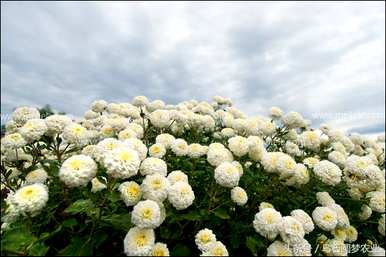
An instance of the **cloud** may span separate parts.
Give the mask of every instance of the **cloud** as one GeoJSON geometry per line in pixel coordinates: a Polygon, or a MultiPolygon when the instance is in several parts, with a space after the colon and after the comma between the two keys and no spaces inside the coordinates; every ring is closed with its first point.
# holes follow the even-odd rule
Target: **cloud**
{"type": "Polygon", "coordinates": [[[145,95],[152,99],[160,99],[173,104],[189,99],[208,100],[215,94],[233,98],[236,106],[249,115],[266,114],[270,106],[277,105],[287,111],[295,110],[300,112],[316,126],[325,121],[347,132],[377,133],[384,131],[385,103],[385,9],[384,3],[346,2],[295,2],[250,2],[242,3],[228,2],[198,3],[134,2],[38,2],[2,2],[1,15],[1,93],[1,103],[2,113],[10,113],[14,107],[21,105],[41,106],[47,103],[59,110],[76,115],[83,115],[92,101],[101,98],[110,101],[130,101],[135,95],[145,95]],[[338,113],[347,114],[343,119],[338,113]]]}

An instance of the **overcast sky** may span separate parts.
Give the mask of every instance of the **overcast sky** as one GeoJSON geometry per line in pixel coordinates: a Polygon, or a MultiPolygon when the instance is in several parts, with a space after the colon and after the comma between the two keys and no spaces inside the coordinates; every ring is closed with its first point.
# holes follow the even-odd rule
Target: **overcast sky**
{"type": "Polygon", "coordinates": [[[271,106],[276,105],[287,111],[296,110],[312,121],[315,127],[324,122],[340,128],[346,132],[358,132],[368,134],[377,134],[385,130],[385,2],[247,2],[177,3],[157,2],[145,3],[123,2],[106,3],[102,2],[1,2],[1,111],[3,115],[12,112],[14,107],[22,105],[40,106],[48,103],[57,110],[80,116],[85,112],[93,100],[100,99],[117,102],[127,102],[137,95],[145,95],[152,100],[159,99],[172,104],[191,99],[210,100],[213,95],[220,95],[232,98],[236,107],[250,115],[266,114],[271,106]]]}

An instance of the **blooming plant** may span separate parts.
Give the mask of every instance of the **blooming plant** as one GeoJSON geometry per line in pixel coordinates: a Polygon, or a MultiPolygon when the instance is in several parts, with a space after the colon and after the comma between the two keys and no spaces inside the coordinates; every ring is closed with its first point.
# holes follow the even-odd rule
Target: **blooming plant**
{"type": "Polygon", "coordinates": [[[192,100],[169,106],[160,100],[150,101],[145,96],[137,96],[129,103],[108,103],[102,100],[95,101],[82,118],[76,120],[57,114],[41,118],[38,109],[30,107],[17,107],[6,127],[6,134],[1,140],[1,253],[5,255],[148,255],[152,256],[175,255],[193,255],[212,256],[235,255],[273,256],[350,255],[347,244],[366,246],[366,251],[360,255],[384,255],[385,217],[385,138],[381,136],[374,140],[358,134],[347,135],[324,124],[316,129],[297,112],[286,113],[274,106],[269,117],[248,117],[233,106],[230,99],[216,96],[211,103],[192,100]]]}

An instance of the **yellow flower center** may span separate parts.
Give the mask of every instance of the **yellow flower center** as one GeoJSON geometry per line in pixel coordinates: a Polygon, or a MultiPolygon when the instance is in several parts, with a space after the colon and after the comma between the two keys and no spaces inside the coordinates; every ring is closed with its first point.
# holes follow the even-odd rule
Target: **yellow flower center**
{"type": "Polygon", "coordinates": [[[10,137],[12,140],[16,140],[20,139],[20,136],[17,134],[14,134],[10,135],[10,137]]]}
{"type": "Polygon", "coordinates": [[[295,224],[292,225],[292,229],[297,232],[301,229],[300,228],[299,225],[295,223],[295,224]]]}
{"type": "Polygon", "coordinates": [[[147,219],[151,218],[152,214],[152,213],[151,209],[147,208],[143,210],[142,215],[143,218],[147,219]]]}
{"type": "Polygon", "coordinates": [[[82,127],[78,126],[74,127],[72,131],[73,131],[74,134],[79,135],[81,134],[83,130],[82,127]]]}
{"type": "Polygon", "coordinates": [[[215,247],[212,252],[213,252],[213,255],[216,256],[220,256],[224,255],[224,252],[222,248],[220,247],[215,247]]]}
{"type": "Polygon", "coordinates": [[[273,215],[271,213],[267,213],[269,214],[266,214],[265,218],[268,224],[272,224],[274,220],[273,215]]]}
{"type": "Polygon", "coordinates": [[[147,240],[146,235],[141,233],[142,234],[137,235],[136,242],[138,246],[144,246],[146,244],[147,240]]]}
{"type": "Polygon", "coordinates": [[[161,188],[161,181],[158,179],[154,180],[152,183],[153,189],[157,189],[161,188]]]}
{"type": "Polygon", "coordinates": [[[208,243],[210,240],[210,236],[208,234],[205,234],[201,235],[201,241],[204,243],[208,243]]]}
{"type": "Polygon", "coordinates": [[[125,161],[123,162],[130,161],[132,160],[132,156],[129,152],[125,151],[124,151],[120,153],[119,156],[120,160],[125,161]]]}
{"type": "Polygon", "coordinates": [[[127,191],[128,194],[134,197],[138,195],[139,191],[139,187],[138,187],[134,185],[132,186],[127,187],[126,191],[127,191]]]}
{"type": "Polygon", "coordinates": [[[285,164],[287,169],[293,169],[295,165],[294,164],[291,160],[287,160],[285,164]]]}
{"type": "Polygon", "coordinates": [[[22,193],[22,197],[25,198],[30,198],[34,196],[35,194],[34,190],[31,188],[27,188],[29,189],[25,189],[22,193]]]}
{"type": "Polygon", "coordinates": [[[362,160],[358,160],[356,164],[356,166],[358,169],[362,169],[366,168],[366,163],[362,160]]]}
{"type": "Polygon", "coordinates": [[[79,170],[81,166],[81,161],[79,160],[71,160],[70,165],[70,167],[74,170],[79,170]]]}
{"type": "Polygon", "coordinates": [[[154,248],[153,255],[154,256],[166,256],[166,254],[164,250],[160,248],[156,248],[155,250],[154,248]]]}
{"type": "Polygon", "coordinates": [[[322,219],[325,221],[330,222],[333,220],[333,216],[330,214],[328,213],[324,215],[322,219]]]}
{"type": "Polygon", "coordinates": [[[161,150],[159,146],[154,146],[152,147],[152,151],[154,154],[158,154],[161,150]]]}

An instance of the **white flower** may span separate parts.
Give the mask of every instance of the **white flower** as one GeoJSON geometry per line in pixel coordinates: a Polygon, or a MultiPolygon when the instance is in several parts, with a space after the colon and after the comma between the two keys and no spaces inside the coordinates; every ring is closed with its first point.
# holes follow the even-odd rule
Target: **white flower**
{"type": "Polygon", "coordinates": [[[231,128],[225,128],[221,130],[221,134],[225,137],[229,138],[235,136],[235,131],[231,128]]]}
{"type": "Polygon", "coordinates": [[[337,151],[333,151],[328,154],[328,160],[329,160],[337,165],[342,168],[343,167],[344,167],[346,160],[346,156],[342,153],[337,151]]]}
{"type": "Polygon", "coordinates": [[[372,209],[367,205],[365,204],[361,206],[361,211],[358,215],[360,220],[362,221],[366,220],[371,217],[372,213],[372,209]]]}
{"type": "Polygon", "coordinates": [[[283,117],[283,121],[286,126],[287,127],[291,129],[292,128],[304,127],[305,126],[305,122],[304,119],[299,113],[295,112],[291,111],[293,112],[290,112],[283,117]]]}
{"type": "Polygon", "coordinates": [[[152,157],[158,158],[162,158],[166,153],[166,149],[164,145],[159,143],[156,143],[149,147],[149,155],[152,157]]]}
{"type": "Polygon", "coordinates": [[[280,235],[284,242],[288,243],[289,245],[293,245],[301,242],[305,234],[302,223],[300,222],[296,219],[290,216],[287,216],[282,218],[281,224],[279,229],[280,235]]]}
{"type": "Polygon", "coordinates": [[[144,133],[144,130],[142,126],[138,124],[134,123],[130,123],[127,127],[127,129],[130,129],[136,133],[136,137],[138,138],[142,138],[144,133]]]}
{"type": "Polygon", "coordinates": [[[1,146],[2,150],[9,149],[15,149],[20,148],[26,145],[27,143],[20,133],[11,133],[13,134],[8,134],[1,138],[1,146]]]}
{"type": "Polygon", "coordinates": [[[19,189],[7,199],[15,209],[17,213],[26,214],[30,214],[32,217],[37,215],[45,206],[48,200],[48,190],[46,186],[39,183],[35,183],[37,184],[27,185],[19,189]]]}
{"type": "Polygon", "coordinates": [[[181,138],[174,140],[174,141],[171,146],[171,150],[178,156],[182,156],[187,155],[189,150],[187,142],[183,139],[179,139],[181,138]]]}
{"type": "Polygon", "coordinates": [[[33,119],[39,119],[40,117],[40,113],[36,108],[30,107],[18,107],[12,114],[12,118],[19,126],[23,126],[28,120],[33,119]]]}
{"type": "Polygon", "coordinates": [[[197,158],[202,156],[206,154],[208,150],[208,148],[207,146],[203,146],[199,144],[195,143],[188,145],[188,156],[192,158],[197,158]]]}
{"type": "Polygon", "coordinates": [[[329,185],[333,186],[339,184],[341,180],[342,172],[339,167],[335,164],[329,161],[325,160],[319,162],[315,165],[313,169],[316,176],[323,182],[329,185]]]}
{"type": "Polygon", "coordinates": [[[275,119],[281,118],[283,115],[283,111],[278,107],[274,106],[270,108],[270,116],[275,119]]]}
{"type": "Polygon", "coordinates": [[[138,107],[147,106],[149,103],[149,101],[147,97],[145,96],[138,96],[134,97],[134,98],[132,102],[133,105],[138,107]]]}
{"type": "Polygon", "coordinates": [[[169,149],[173,143],[175,139],[174,136],[173,136],[169,134],[165,133],[166,134],[161,134],[156,137],[156,143],[159,143],[164,145],[166,149],[169,149]]]}
{"type": "Polygon", "coordinates": [[[103,112],[107,107],[107,102],[103,100],[98,100],[94,101],[91,105],[91,109],[95,112],[103,112]]]}
{"type": "Polygon", "coordinates": [[[175,184],[175,183],[180,181],[188,183],[188,176],[186,174],[179,170],[175,170],[175,171],[170,172],[167,177],[171,185],[175,184]]]}
{"type": "Polygon", "coordinates": [[[92,185],[91,192],[93,193],[98,192],[108,187],[103,183],[98,180],[98,178],[96,178],[96,177],[91,180],[92,185]]]}
{"type": "Polygon", "coordinates": [[[150,175],[156,173],[166,176],[167,174],[167,166],[165,162],[161,159],[156,158],[152,157],[149,157],[142,161],[142,162],[140,166],[140,173],[145,176],[146,175],[150,175]]]}
{"type": "Polygon", "coordinates": [[[44,169],[40,168],[29,172],[26,176],[25,179],[28,184],[39,183],[43,184],[47,179],[48,178],[48,174],[47,173],[44,169]]]}
{"type": "Polygon", "coordinates": [[[361,177],[364,176],[364,171],[372,162],[370,158],[361,156],[363,157],[352,155],[348,157],[345,164],[345,171],[346,169],[349,173],[354,174],[361,177]]]}
{"type": "Polygon", "coordinates": [[[211,165],[216,167],[220,165],[221,163],[226,162],[232,162],[233,160],[233,156],[231,152],[222,145],[220,144],[215,147],[211,147],[212,143],[209,147],[207,154],[207,160],[211,165]]]}
{"type": "Polygon", "coordinates": [[[284,147],[286,152],[291,155],[294,156],[298,156],[302,153],[301,152],[298,146],[298,145],[290,141],[288,141],[286,142],[284,147]]]}
{"type": "Polygon", "coordinates": [[[299,141],[302,146],[308,149],[316,151],[319,149],[320,145],[320,138],[318,134],[314,131],[304,131],[299,137],[299,141]]]}
{"type": "Polygon", "coordinates": [[[248,200],[248,196],[244,189],[240,187],[234,187],[231,191],[231,197],[232,201],[236,203],[236,204],[241,206],[246,204],[246,203],[248,200]]]}
{"type": "Polygon", "coordinates": [[[59,172],[59,176],[60,180],[64,182],[68,187],[73,187],[84,186],[95,177],[97,170],[97,166],[94,160],[88,156],[84,155],[75,155],[65,160],[61,167],[59,172]]]}
{"type": "Polygon", "coordinates": [[[358,232],[355,227],[351,226],[349,226],[349,227],[345,229],[346,235],[346,241],[350,243],[352,243],[356,241],[358,237],[358,232]]]}
{"type": "Polygon", "coordinates": [[[277,166],[278,160],[282,155],[284,153],[278,152],[268,152],[262,156],[261,164],[263,165],[264,169],[264,171],[271,173],[273,173],[277,172],[277,166]]]}
{"type": "Polygon", "coordinates": [[[151,251],[150,256],[170,256],[169,250],[166,244],[157,242],[153,247],[151,251]]]}
{"type": "Polygon", "coordinates": [[[385,236],[385,214],[382,214],[382,215],[378,222],[378,230],[381,235],[385,236]]]}
{"type": "Polygon", "coordinates": [[[232,153],[237,156],[240,157],[247,154],[249,150],[249,145],[246,137],[236,136],[231,138],[228,141],[228,146],[232,153]]]}
{"type": "Polygon", "coordinates": [[[164,201],[167,197],[167,191],[170,185],[170,183],[167,178],[166,179],[163,175],[156,173],[155,174],[149,175],[146,176],[141,185],[141,189],[143,193],[143,198],[145,199],[149,199],[155,201],[160,202],[164,201]]]}
{"type": "Polygon", "coordinates": [[[155,127],[160,128],[166,128],[171,124],[171,120],[170,113],[168,110],[155,110],[155,111],[151,113],[149,117],[150,121],[155,127]]]}
{"type": "Polygon", "coordinates": [[[64,129],[62,134],[64,139],[69,143],[81,146],[87,144],[89,137],[88,130],[79,124],[73,122],[73,123],[68,124],[64,129]]]}
{"type": "Polygon", "coordinates": [[[312,217],[316,225],[321,228],[321,229],[326,231],[330,231],[334,229],[338,223],[337,215],[336,212],[327,207],[316,207],[312,214],[312,217]]]}
{"type": "Polygon", "coordinates": [[[278,235],[280,226],[281,225],[282,217],[280,213],[274,209],[272,208],[264,208],[259,211],[255,216],[253,223],[254,229],[261,235],[269,239],[270,240],[272,240],[278,235]]]}
{"type": "Polygon", "coordinates": [[[107,174],[108,174],[114,178],[119,178],[123,179],[128,178],[137,174],[140,164],[140,160],[137,152],[134,150],[128,147],[121,146],[114,149],[106,153],[104,160],[104,164],[107,170],[107,174]]]}
{"type": "Polygon", "coordinates": [[[240,178],[240,174],[238,169],[232,163],[224,162],[217,167],[214,172],[214,177],[217,183],[222,186],[230,188],[237,186],[240,178]]]}
{"type": "Polygon", "coordinates": [[[297,166],[297,165],[294,159],[290,156],[286,154],[282,153],[278,158],[276,164],[276,168],[279,173],[280,173],[282,178],[287,177],[293,175],[297,166]]]}
{"type": "Polygon", "coordinates": [[[121,183],[118,189],[120,191],[122,200],[125,202],[126,206],[132,206],[138,203],[142,196],[142,193],[141,188],[136,182],[132,181],[128,182],[121,183]]]}
{"type": "Polygon", "coordinates": [[[294,210],[290,213],[292,217],[293,217],[301,223],[306,234],[307,234],[313,231],[314,229],[314,224],[312,218],[304,211],[300,209],[296,209],[298,210],[294,210]]]}
{"type": "Polygon", "coordinates": [[[218,241],[210,243],[208,251],[203,252],[201,256],[228,256],[228,252],[225,246],[222,242],[218,241]]]}
{"type": "Polygon", "coordinates": [[[290,247],[282,241],[277,240],[268,246],[267,251],[267,256],[294,256],[294,255],[290,247]]]}
{"type": "Polygon", "coordinates": [[[348,217],[344,210],[340,205],[335,203],[335,204],[328,205],[327,207],[334,211],[337,215],[337,226],[346,228],[350,226],[349,218],[348,217]]]}
{"type": "Polygon", "coordinates": [[[303,161],[303,163],[309,167],[309,168],[313,168],[319,161],[319,159],[314,157],[307,157],[309,158],[305,158],[303,161]]]}
{"type": "Polygon", "coordinates": [[[366,194],[366,198],[370,198],[370,200],[369,205],[372,210],[376,212],[383,213],[385,212],[385,192],[375,191],[374,191],[366,194]]]}
{"type": "Polygon", "coordinates": [[[122,141],[123,141],[130,138],[137,138],[137,133],[133,130],[129,128],[125,128],[127,129],[121,130],[118,134],[118,139],[122,141]]]}
{"type": "Polygon", "coordinates": [[[29,119],[19,130],[19,132],[23,137],[26,141],[31,142],[35,141],[41,138],[47,130],[47,127],[44,120],[42,119],[29,119]]]}
{"type": "Polygon", "coordinates": [[[128,138],[130,139],[126,139],[123,143],[124,145],[129,147],[136,151],[138,151],[137,152],[139,156],[140,160],[144,160],[146,158],[148,149],[147,148],[145,144],[140,140],[136,138],[128,138]]]}
{"type": "Polygon", "coordinates": [[[333,239],[329,239],[323,244],[322,251],[324,253],[328,256],[347,256],[347,248],[343,240],[335,238],[333,239]]]}
{"type": "Polygon", "coordinates": [[[385,249],[381,247],[377,246],[373,246],[375,247],[372,247],[370,251],[368,252],[368,256],[385,256],[385,249]]]}
{"type": "Polygon", "coordinates": [[[55,114],[53,115],[51,115],[45,118],[45,123],[47,127],[47,132],[50,134],[55,134],[62,133],[65,127],[71,123],[72,122],[70,118],[65,115],[61,115],[55,114]]]}
{"type": "Polygon", "coordinates": [[[161,214],[161,210],[159,205],[157,202],[150,200],[145,200],[137,203],[133,208],[133,210],[131,214],[131,222],[135,225],[140,228],[148,228],[153,229],[159,226],[163,221],[161,214]]]}
{"type": "Polygon", "coordinates": [[[127,256],[146,256],[150,254],[155,243],[155,237],[154,230],[152,229],[143,229],[136,227],[134,227],[129,230],[124,239],[124,251],[127,256]]]}
{"type": "Polygon", "coordinates": [[[168,199],[171,204],[178,210],[180,210],[188,208],[193,202],[195,198],[194,192],[189,184],[185,182],[179,181],[169,187],[168,192],[168,199]]]}
{"type": "Polygon", "coordinates": [[[312,248],[310,243],[306,240],[305,239],[301,239],[300,242],[297,243],[292,245],[291,249],[292,249],[293,256],[312,256],[312,248]]]}
{"type": "Polygon", "coordinates": [[[328,192],[317,192],[316,195],[317,200],[320,205],[324,206],[328,206],[334,204],[336,204],[335,203],[334,199],[330,196],[328,192]]]}
{"type": "Polygon", "coordinates": [[[197,246],[199,249],[200,250],[204,252],[204,251],[208,251],[211,244],[212,243],[217,241],[216,239],[216,235],[214,234],[212,230],[206,228],[201,230],[196,234],[195,238],[195,242],[197,246]]]}

